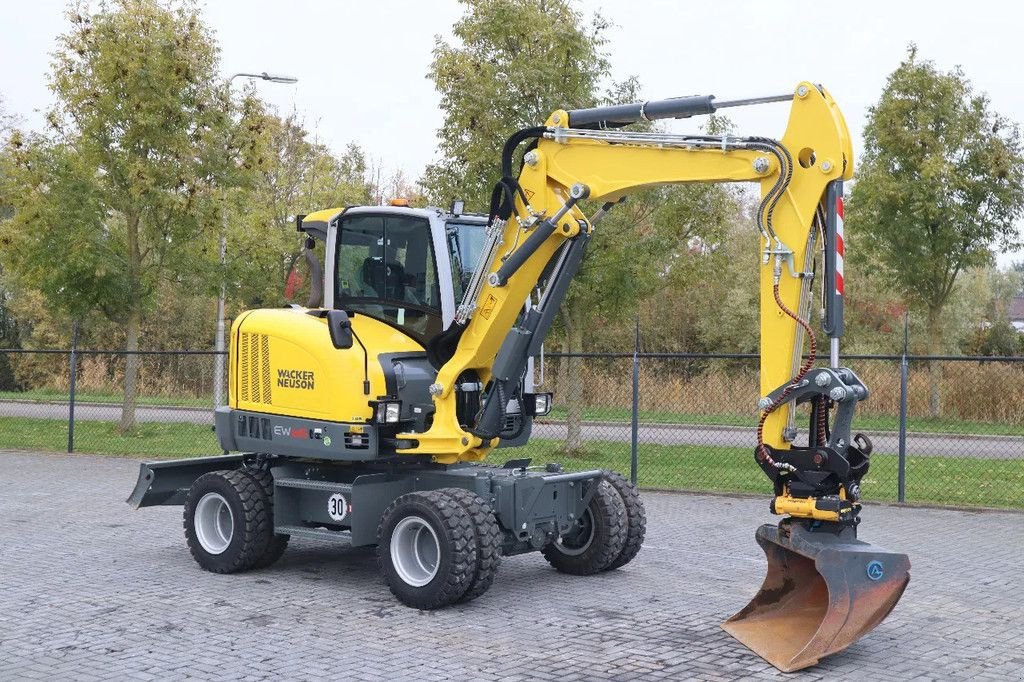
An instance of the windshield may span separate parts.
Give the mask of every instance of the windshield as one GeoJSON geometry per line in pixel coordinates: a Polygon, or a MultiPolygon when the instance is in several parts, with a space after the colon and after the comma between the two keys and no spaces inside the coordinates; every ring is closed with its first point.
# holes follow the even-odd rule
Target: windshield
{"type": "Polygon", "coordinates": [[[336,307],[351,312],[363,313],[402,329],[423,343],[442,330],[440,291],[429,223],[425,218],[382,214],[358,214],[344,217],[339,225],[336,261],[335,294],[336,307]]]}
{"type": "Polygon", "coordinates": [[[454,293],[456,304],[462,299],[465,290],[468,286],[484,246],[486,226],[482,224],[460,223],[448,222],[447,231],[452,263],[452,272],[454,293]]]}

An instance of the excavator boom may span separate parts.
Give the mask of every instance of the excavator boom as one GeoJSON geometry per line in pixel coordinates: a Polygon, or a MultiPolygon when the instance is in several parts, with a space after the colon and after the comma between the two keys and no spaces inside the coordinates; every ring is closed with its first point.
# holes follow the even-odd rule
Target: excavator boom
{"type": "Polygon", "coordinates": [[[596,222],[625,196],[649,186],[695,182],[751,182],[759,185],[761,198],[756,217],[760,236],[760,418],[753,458],[773,484],[772,512],[786,516],[778,526],[765,525],[756,534],[768,558],[768,577],[755,599],[723,626],[731,634],[781,670],[796,670],[849,645],[880,622],[895,605],[909,580],[909,559],[855,539],[860,510],[860,481],[869,468],[870,440],[851,431],[855,405],[868,397],[868,389],[851,369],[839,366],[838,341],[842,334],[843,272],[843,182],[854,176],[851,139],[839,107],[824,88],[804,81],[790,95],[723,102],[703,96],[552,113],[544,125],[519,131],[505,143],[501,179],[494,191],[485,246],[452,325],[429,344],[428,354],[439,373],[430,389],[436,411],[424,432],[398,434],[402,453],[427,454],[442,463],[481,460],[497,443],[507,404],[526,371],[528,358],[537,354],[588,246],[596,222]],[[790,101],[789,123],[783,138],[672,134],[629,130],[628,123],[712,113],[721,107],[790,101]],[[809,321],[817,252],[824,252],[823,325],[830,342],[828,366],[818,366],[818,338],[809,321]],[[468,382],[485,387],[475,414],[460,413],[458,387],[468,382]],[[806,444],[799,444],[794,411],[799,402],[812,407],[806,444]],[[518,175],[512,171],[518,148],[528,143],[518,175]],[[587,200],[601,206],[589,219],[582,209],[587,200]],[[522,307],[540,287],[540,299],[522,307]]]}

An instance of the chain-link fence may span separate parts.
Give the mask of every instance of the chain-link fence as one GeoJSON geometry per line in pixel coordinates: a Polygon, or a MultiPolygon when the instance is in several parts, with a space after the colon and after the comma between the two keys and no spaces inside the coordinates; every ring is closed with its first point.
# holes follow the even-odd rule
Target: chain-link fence
{"type": "Polygon", "coordinates": [[[212,429],[215,352],[205,351],[142,351],[133,353],[85,350],[0,350],[0,447],[147,457],[181,457],[220,454],[212,429]],[[124,406],[125,375],[131,368],[134,364],[137,394],[133,410],[124,406]]]}
{"type": "MultiPolygon", "coordinates": [[[[765,493],[770,486],[753,460],[758,392],[756,355],[623,353],[615,354],[548,355],[536,368],[537,390],[555,392],[555,410],[537,423],[526,448],[493,453],[491,461],[528,456],[540,462],[559,461],[568,468],[610,468],[633,474],[642,487],[663,489],[765,493]]],[[[1024,358],[885,356],[847,356],[842,361],[853,368],[872,391],[868,400],[859,404],[854,426],[873,441],[872,467],[862,483],[866,500],[1024,508],[1024,358]]],[[[212,427],[215,353],[206,351],[113,352],[0,350],[0,447],[111,454],[143,458],[200,456],[220,452],[212,427]],[[124,381],[131,362],[136,365],[138,397],[133,411],[122,406],[124,381]]],[[[807,412],[800,409],[796,425],[806,424],[807,412]]]]}
{"type": "MultiPolygon", "coordinates": [[[[628,472],[634,466],[639,484],[651,488],[735,492],[765,492],[768,483],[754,461],[756,437],[759,358],[753,355],[638,354],[555,355],[546,357],[543,389],[555,392],[555,411],[535,428],[531,448],[543,448],[573,466],[608,466],[628,472]],[[580,405],[574,411],[564,407],[571,402],[580,405]]],[[[855,370],[871,391],[869,399],[859,404],[853,427],[869,437],[873,445],[870,471],[862,482],[866,499],[957,505],[1024,507],[1024,358],[887,356],[848,356],[842,362],[855,370]]],[[[797,409],[796,424],[805,434],[809,410],[797,409]]]]}

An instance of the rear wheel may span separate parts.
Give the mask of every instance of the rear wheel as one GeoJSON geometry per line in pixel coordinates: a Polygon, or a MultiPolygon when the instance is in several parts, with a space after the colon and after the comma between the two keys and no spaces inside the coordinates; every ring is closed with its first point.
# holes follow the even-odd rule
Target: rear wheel
{"type": "Polygon", "coordinates": [[[472,519],[477,547],[477,558],[474,571],[467,591],[458,601],[467,602],[480,596],[486,592],[493,582],[500,564],[503,535],[492,508],[484,499],[470,491],[458,488],[447,488],[441,490],[459,503],[472,519]]]}
{"type": "Polygon", "coordinates": [[[638,491],[637,487],[618,472],[608,470],[604,472],[605,478],[619,494],[625,506],[626,514],[626,537],[623,548],[618,556],[605,570],[614,570],[629,563],[641,549],[646,534],[646,517],[645,508],[638,491]]]}
{"type": "Polygon", "coordinates": [[[592,575],[609,568],[622,552],[627,536],[627,522],[625,505],[621,496],[607,480],[602,480],[583,515],[577,521],[573,528],[543,548],[542,553],[547,561],[560,572],[576,575],[592,575]]]}
{"type": "Polygon", "coordinates": [[[434,609],[456,602],[467,593],[476,571],[477,547],[472,518],[459,502],[443,490],[416,492],[400,496],[383,513],[378,529],[378,562],[383,578],[393,594],[406,605],[420,609],[434,609]]]}
{"type": "Polygon", "coordinates": [[[289,535],[276,534],[273,527],[274,487],[272,474],[269,469],[254,466],[241,469],[241,471],[258,484],[264,496],[265,509],[270,522],[267,526],[265,536],[266,549],[254,564],[252,568],[264,568],[273,564],[281,558],[287,547],[290,539],[289,535]]]}
{"type": "Polygon", "coordinates": [[[194,481],[185,500],[183,525],[188,546],[193,557],[203,569],[217,573],[232,573],[250,569],[265,551],[267,534],[271,524],[266,508],[263,492],[255,481],[240,471],[218,471],[205,474],[194,481]]]}

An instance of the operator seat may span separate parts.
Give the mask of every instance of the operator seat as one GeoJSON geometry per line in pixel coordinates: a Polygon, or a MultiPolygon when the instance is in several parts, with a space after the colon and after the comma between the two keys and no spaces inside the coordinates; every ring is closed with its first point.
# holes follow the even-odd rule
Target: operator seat
{"type": "Polygon", "coordinates": [[[400,263],[392,261],[388,263],[373,257],[368,257],[363,262],[361,275],[362,279],[379,297],[399,301],[404,300],[404,293],[405,271],[400,263]]]}

